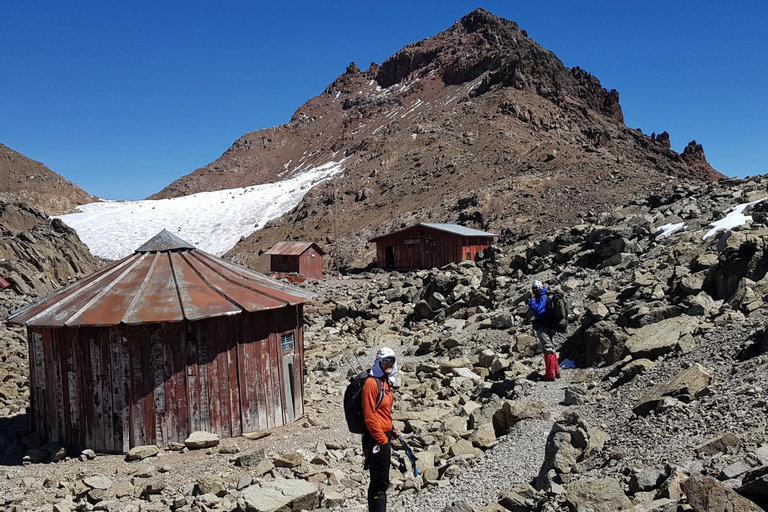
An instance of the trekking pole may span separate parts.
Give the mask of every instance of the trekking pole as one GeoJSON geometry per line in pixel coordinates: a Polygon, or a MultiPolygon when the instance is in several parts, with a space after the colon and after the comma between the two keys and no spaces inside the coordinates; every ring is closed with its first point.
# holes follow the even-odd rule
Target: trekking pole
{"type": "Polygon", "coordinates": [[[414,453],[412,452],[410,448],[402,437],[403,436],[399,436],[398,438],[402,445],[405,451],[407,456],[412,464],[414,477],[417,477],[419,473],[417,468],[416,461],[418,460],[414,453]]]}

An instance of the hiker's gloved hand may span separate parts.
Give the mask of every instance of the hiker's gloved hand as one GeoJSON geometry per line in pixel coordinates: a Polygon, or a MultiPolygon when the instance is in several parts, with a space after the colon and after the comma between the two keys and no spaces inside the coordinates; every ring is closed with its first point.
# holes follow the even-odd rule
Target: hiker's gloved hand
{"type": "Polygon", "coordinates": [[[393,432],[394,437],[398,437],[399,438],[402,434],[401,430],[394,427],[393,432]]]}

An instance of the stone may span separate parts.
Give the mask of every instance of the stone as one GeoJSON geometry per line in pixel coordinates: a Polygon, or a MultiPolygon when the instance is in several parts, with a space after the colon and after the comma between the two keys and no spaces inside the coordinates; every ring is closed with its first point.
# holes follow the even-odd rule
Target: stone
{"type": "Polygon", "coordinates": [[[720,479],[723,480],[735,479],[736,478],[751,470],[751,466],[747,464],[743,461],[738,461],[728,465],[721,471],[720,475],[720,479]]]}
{"type": "Polygon", "coordinates": [[[657,407],[664,397],[668,396],[675,397],[682,395],[689,395],[695,397],[701,396],[711,380],[711,375],[700,364],[696,363],[693,366],[679,373],[671,380],[657,386],[640,398],[637,405],[633,408],[633,412],[639,416],[644,416],[657,407]]]}
{"type": "Polygon", "coordinates": [[[219,445],[220,439],[218,435],[213,433],[202,431],[193,431],[190,435],[184,442],[185,446],[190,449],[199,449],[213,447],[219,445]]]}
{"type": "Polygon", "coordinates": [[[236,466],[249,467],[252,475],[257,477],[263,475],[275,467],[271,459],[266,456],[263,450],[254,450],[256,451],[247,452],[238,456],[235,460],[236,466]]]}
{"type": "Polygon", "coordinates": [[[453,457],[458,456],[474,456],[482,454],[482,451],[477,448],[475,448],[471,442],[467,440],[462,439],[450,445],[448,451],[449,455],[453,457]]]}
{"type": "Polygon", "coordinates": [[[475,429],[475,431],[471,434],[469,439],[473,444],[473,445],[486,450],[492,448],[497,442],[497,440],[494,427],[492,423],[484,423],[475,429]]]}
{"type": "Polygon", "coordinates": [[[96,458],[96,453],[91,449],[86,449],[81,452],[81,455],[85,456],[87,459],[92,460],[96,458]]]}
{"type": "Polygon", "coordinates": [[[694,476],[681,483],[681,488],[685,494],[689,503],[695,512],[721,511],[726,512],[760,512],[764,510],[748,499],[741,496],[736,492],[713,478],[704,476],[694,476]]]}
{"type": "Polygon", "coordinates": [[[522,400],[507,401],[493,414],[493,423],[497,436],[503,435],[509,432],[515,424],[525,419],[549,419],[550,413],[547,411],[543,402],[537,399],[520,399],[522,400]]]}
{"type": "Polygon", "coordinates": [[[251,486],[243,490],[241,497],[245,512],[283,512],[315,509],[319,500],[319,492],[316,484],[302,480],[287,480],[282,479],[251,486]]]}
{"type": "Polygon", "coordinates": [[[628,510],[632,508],[632,503],[622,490],[620,482],[612,478],[601,478],[593,480],[579,480],[568,485],[565,497],[565,501],[572,511],[613,512],[621,510],[628,510]]]}
{"type": "Polygon", "coordinates": [[[622,377],[628,382],[638,375],[641,374],[657,365],[658,364],[646,358],[642,358],[631,361],[622,367],[621,372],[622,377]]]}
{"type": "Polygon", "coordinates": [[[126,457],[127,461],[133,461],[140,460],[157,455],[159,452],[159,448],[155,445],[144,445],[142,446],[137,446],[130,449],[126,457]]]}
{"type": "Polygon", "coordinates": [[[135,484],[136,487],[140,496],[145,496],[159,494],[165,489],[166,485],[165,479],[162,475],[153,477],[141,479],[136,479],[135,484]]]}
{"type": "Polygon", "coordinates": [[[737,451],[741,445],[740,439],[731,433],[726,433],[707,441],[695,447],[694,450],[698,455],[705,455],[712,456],[718,453],[733,453],[737,451]]]}
{"type": "Polygon", "coordinates": [[[658,488],[667,476],[667,473],[665,469],[660,467],[653,467],[651,468],[645,468],[637,470],[633,470],[630,478],[629,487],[630,491],[635,494],[641,492],[650,491],[658,488]]]}
{"type": "Polygon", "coordinates": [[[222,480],[211,475],[203,475],[197,479],[197,484],[198,488],[202,494],[211,494],[220,497],[226,496],[227,491],[226,486],[222,480]]]}
{"type": "Polygon", "coordinates": [[[105,476],[94,476],[83,479],[83,483],[87,486],[92,489],[96,489],[105,490],[109,489],[113,483],[111,479],[105,476]]]}
{"type": "Polygon", "coordinates": [[[637,504],[632,508],[632,512],[677,512],[677,502],[667,498],[662,498],[651,501],[637,504]]]}
{"type": "Polygon", "coordinates": [[[768,465],[755,468],[746,473],[743,477],[743,485],[736,490],[739,494],[751,500],[762,507],[768,507],[768,465]]]}
{"type": "Polygon", "coordinates": [[[279,467],[292,468],[300,466],[304,462],[303,458],[299,453],[295,452],[290,452],[282,455],[273,461],[275,467],[279,467]]]}
{"type": "Polygon", "coordinates": [[[452,368],[452,372],[455,376],[469,379],[474,380],[481,380],[482,378],[471,370],[467,368],[452,368]]]}
{"type": "Polygon", "coordinates": [[[530,357],[542,353],[542,350],[538,341],[535,337],[525,334],[517,335],[515,346],[514,344],[514,350],[522,356],[525,357],[530,357]]]}
{"type": "Polygon", "coordinates": [[[467,501],[463,500],[459,500],[452,502],[443,508],[443,512],[475,512],[475,510],[467,501]]]}
{"type": "Polygon", "coordinates": [[[630,355],[635,359],[642,358],[652,359],[674,350],[679,339],[686,334],[692,333],[698,325],[698,321],[690,316],[684,315],[679,317],[670,318],[642,327],[626,340],[625,347],[626,353],[630,355]]]}

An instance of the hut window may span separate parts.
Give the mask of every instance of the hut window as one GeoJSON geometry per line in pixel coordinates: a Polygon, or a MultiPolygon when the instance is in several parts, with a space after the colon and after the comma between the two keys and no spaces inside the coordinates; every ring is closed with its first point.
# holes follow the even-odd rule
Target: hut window
{"type": "Polygon", "coordinates": [[[425,239],[426,249],[426,253],[429,254],[436,254],[437,252],[435,239],[425,239]]]}
{"type": "Polygon", "coordinates": [[[38,388],[44,389],[46,386],[43,345],[41,333],[31,333],[31,338],[34,354],[34,369],[36,384],[38,388]]]}
{"type": "Polygon", "coordinates": [[[296,349],[295,348],[294,333],[290,332],[292,333],[287,333],[281,334],[281,349],[283,353],[292,352],[296,349]]]}
{"type": "Polygon", "coordinates": [[[405,239],[404,242],[405,245],[416,245],[420,244],[421,240],[419,239],[405,239]]]}

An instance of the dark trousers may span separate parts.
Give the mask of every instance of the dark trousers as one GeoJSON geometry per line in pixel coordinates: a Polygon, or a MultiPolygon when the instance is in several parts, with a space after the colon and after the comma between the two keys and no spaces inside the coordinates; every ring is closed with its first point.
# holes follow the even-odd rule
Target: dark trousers
{"type": "Polygon", "coordinates": [[[367,432],[363,436],[363,448],[366,459],[366,464],[370,472],[370,482],[367,495],[369,512],[386,512],[386,503],[387,499],[386,492],[389,486],[390,480],[389,476],[390,472],[391,446],[391,432],[386,432],[389,442],[385,445],[381,446],[378,453],[372,453],[377,441],[367,432]]]}

